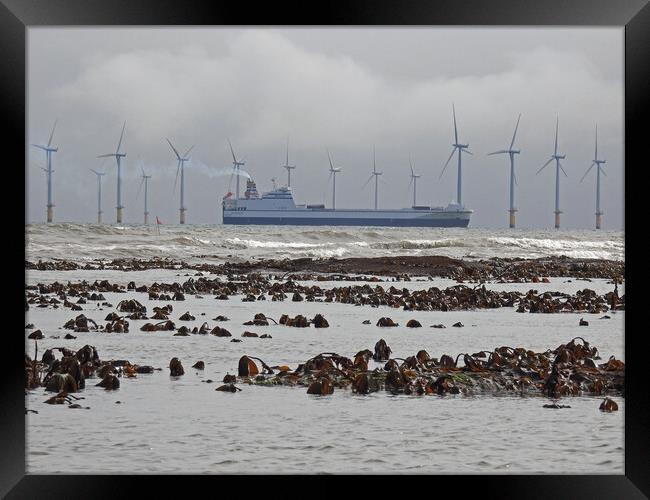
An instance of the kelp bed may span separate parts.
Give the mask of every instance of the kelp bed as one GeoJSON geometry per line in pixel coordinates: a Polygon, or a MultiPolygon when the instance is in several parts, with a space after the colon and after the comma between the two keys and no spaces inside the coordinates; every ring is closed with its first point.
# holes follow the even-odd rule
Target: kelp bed
{"type": "MultiPolygon", "coordinates": [[[[597,350],[580,336],[552,350],[537,352],[520,347],[501,346],[493,350],[459,354],[454,358],[444,353],[439,359],[433,357],[424,349],[406,358],[391,357],[392,351],[383,338],[377,342],[373,351],[366,349],[359,352],[352,358],[329,352],[321,353],[309,359],[292,371],[287,365],[270,366],[259,358],[245,354],[239,359],[237,376],[227,373],[217,391],[233,392],[242,391],[236,384],[267,386],[306,386],[308,394],[327,396],[338,390],[348,390],[361,395],[382,391],[389,393],[419,396],[455,394],[466,395],[512,394],[545,396],[555,399],[564,396],[591,395],[624,395],[625,363],[612,357],[603,364],[597,350]],[[370,370],[368,364],[371,359],[382,365],[370,370]]],[[[127,360],[102,361],[94,347],[87,345],[78,351],[63,348],[46,350],[39,362],[36,351],[33,359],[25,354],[25,390],[32,390],[41,387],[58,394],[43,402],[51,404],[67,404],[80,409],[76,401],[83,398],[70,395],[87,387],[86,379],[98,378],[100,382],[92,385],[109,390],[119,389],[121,377],[135,378],[140,374],[149,374],[161,369],[131,363],[127,360]],[[63,357],[57,358],[56,351],[60,351],[63,357]]],[[[169,364],[171,378],[185,375],[181,360],[175,357],[169,364]]],[[[600,410],[613,411],[617,409],[616,403],[607,397],[600,410]]],[[[206,364],[199,360],[192,368],[203,370],[206,364]]],[[[553,403],[544,407],[559,408],[565,407],[553,403]]]]}
{"type": "Polygon", "coordinates": [[[434,359],[424,349],[404,359],[391,357],[391,349],[382,338],[378,341],[373,352],[367,349],[357,353],[353,359],[333,353],[322,353],[307,360],[292,371],[286,366],[270,366],[258,358],[245,355],[239,361],[238,376],[227,375],[223,380],[229,384],[218,389],[235,391],[234,383],[268,386],[306,386],[308,394],[326,395],[333,393],[335,388],[361,394],[383,391],[393,394],[419,395],[438,394],[460,394],[467,395],[511,393],[548,396],[552,398],[581,395],[623,395],[625,364],[612,356],[606,363],[596,363],[601,360],[596,349],[579,336],[566,343],[545,352],[535,352],[519,347],[515,348],[504,346],[471,354],[461,353],[454,358],[446,354],[434,359]],[[368,365],[370,358],[385,365],[369,371],[368,365]]]}

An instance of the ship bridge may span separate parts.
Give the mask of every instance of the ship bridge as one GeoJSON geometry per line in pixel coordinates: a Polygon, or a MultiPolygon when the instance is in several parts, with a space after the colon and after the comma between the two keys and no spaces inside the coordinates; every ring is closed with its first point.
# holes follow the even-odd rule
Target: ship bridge
{"type": "Polygon", "coordinates": [[[245,197],[238,200],[234,200],[230,199],[226,201],[226,208],[236,210],[287,210],[296,208],[291,189],[292,188],[284,186],[274,189],[259,196],[254,182],[250,179],[247,184],[247,190],[245,193],[245,197]]]}

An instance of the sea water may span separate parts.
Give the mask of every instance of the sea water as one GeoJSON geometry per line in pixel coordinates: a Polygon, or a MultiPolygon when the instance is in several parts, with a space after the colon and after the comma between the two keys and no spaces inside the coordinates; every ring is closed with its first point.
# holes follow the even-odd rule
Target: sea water
{"type": "MultiPolygon", "coordinates": [[[[407,357],[424,348],[434,357],[508,346],[546,351],[581,335],[598,349],[604,361],[611,355],[624,360],[624,312],[608,313],[611,319],[598,319],[604,315],[577,313],[545,314],[516,313],[514,308],[451,312],[417,311],[321,302],[242,302],[240,295],[224,301],[187,295],[184,302],[174,302],[171,318],[178,326],[222,325],[238,339],[244,331],[270,334],[272,339],[242,338],[240,343],[209,335],[174,337],[172,332],[140,332],[144,320],[129,320],[129,334],[75,333],[75,340],[64,340],[63,323],[81,313],[63,309],[29,308],[25,321],[42,330],[46,338],[38,342],[39,358],[46,348],[95,346],[102,360],[123,359],[164,369],[122,380],[117,392],[93,386],[99,379],[87,379],[86,389],[75,394],[84,410],[42,403],[53,394],[37,388],[26,396],[26,407],[39,412],[26,414],[27,473],[389,473],[500,473],[624,474],[624,399],[615,396],[620,411],[606,414],[598,410],[602,397],[565,397],[558,402],[572,408],[545,409],[548,398],[529,396],[394,396],[382,391],[361,397],[344,388],[327,397],[307,395],[305,387],[267,387],[238,384],[242,391],[233,394],[215,391],[226,373],[236,374],[238,359],[245,354],[260,358],[270,365],[287,364],[292,368],[321,352],[333,352],[350,357],[384,338],[396,357],[407,357]],[[294,328],[272,324],[266,327],[243,326],[257,311],[277,320],[281,314],[324,315],[331,325],[328,329],[294,328]],[[186,375],[172,379],[167,368],[171,357],[181,358],[186,375]],[[401,325],[395,329],[374,326],[380,316],[389,316],[401,325]],[[177,321],[186,310],[197,318],[193,322],[177,321]],[[424,328],[410,329],[403,326],[414,317],[424,328]],[[205,371],[190,368],[197,360],[205,361],[205,371]],[[219,314],[231,319],[221,324],[211,320],[219,314]],[[578,326],[581,318],[589,320],[589,327],[578,326]],[[446,329],[429,328],[442,322],[446,329]],[[464,328],[450,327],[459,320],[464,328]]],[[[26,227],[27,260],[168,257],[192,262],[335,255],[326,251],[344,249],[343,256],[436,255],[471,258],[562,255],[623,260],[622,232],[564,231],[413,230],[362,228],[243,228],[212,226],[165,227],[159,236],[146,226],[92,226],[58,224],[26,227]]],[[[184,282],[197,273],[181,269],[126,272],[115,270],[27,271],[26,284],[104,279],[119,283],[184,282]]],[[[548,283],[486,284],[493,289],[573,292],[587,287],[604,294],[613,288],[607,279],[587,281],[558,276],[548,283]]],[[[146,293],[103,293],[114,308],[87,303],[82,313],[101,323],[122,299],[136,298],[149,310],[168,302],[149,301],[146,293]]],[[[408,282],[382,282],[378,285],[414,289],[455,285],[451,279],[415,280],[408,282]]],[[[349,282],[316,282],[320,287],[347,286],[349,282]]],[[[25,351],[33,356],[34,341],[26,339],[25,351]]]]}

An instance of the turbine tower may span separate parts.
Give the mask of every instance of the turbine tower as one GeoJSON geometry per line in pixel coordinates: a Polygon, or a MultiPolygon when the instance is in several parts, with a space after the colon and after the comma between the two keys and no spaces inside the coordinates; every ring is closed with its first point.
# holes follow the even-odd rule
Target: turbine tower
{"type": "Polygon", "coordinates": [[[421,175],[419,174],[415,174],[413,168],[413,163],[412,163],[410,155],[409,156],[409,161],[411,172],[411,180],[409,184],[409,188],[412,183],[413,185],[413,207],[417,206],[416,201],[416,193],[417,179],[421,177],[421,175]]]}
{"type": "Polygon", "coordinates": [[[376,163],[375,148],[373,145],[373,171],[371,175],[363,186],[362,189],[368,184],[373,177],[375,178],[375,192],[374,205],[374,209],[377,210],[378,206],[378,177],[384,173],[382,172],[376,172],[376,163]]]}
{"type": "Polygon", "coordinates": [[[99,172],[93,169],[88,169],[95,173],[97,178],[98,201],[97,218],[97,223],[100,224],[102,223],[102,204],[101,199],[102,177],[106,174],[103,172],[99,172]]]}
{"type": "Polygon", "coordinates": [[[334,177],[333,178],[333,194],[332,209],[335,210],[336,192],[336,174],[341,171],[341,167],[333,167],[333,165],[329,151],[327,151],[330,168],[329,173],[330,171],[330,178],[334,177]]]}
{"type": "Polygon", "coordinates": [[[463,208],[462,197],[462,163],[461,158],[463,152],[470,154],[474,154],[467,149],[470,144],[459,144],[458,135],[455,111],[455,107],[452,103],[454,126],[455,141],[452,145],[453,147],[452,152],[444,166],[439,178],[441,178],[445,171],[454,154],[458,151],[458,161],[457,184],[457,199],[456,201],[460,208],[463,208]]]}
{"type": "Polygon", "coordinates": [[[47,222],[50,223],[53,221],[53,208],[54,206],[52,198],[52,173],[54,172],[52,169],[52,153],[58,151],[58,147],[51,147],[52,138],[56,127],[57,121],[55,120],[47,145],[43,145],[31,144],[35,147],[44,150],[46,154],[46,168],[43,168],[47,175],[47,222]]]}
{"type": "Polygon", "coordinates": [[[564,169],[560,163],[560,159],[564,159],[567,155],[558,155],[557,151],[558,147],[558,134],[559,116],[556,120],[556,127],[555,142],[554,153],[546,163],[537,171],[536,175],[540,173],[548,164],[555,160],[556,165],[556,169],[555,208],[555,228],[559,230],[560,224],[560,216],[561,212],[559,206],[559,189],[560,185],[559,178],[560,180],[559,173],[561,169],[565,176],[568,177],[564,169]]]}
{"type": "Polygon", "coordinates": [[[190,157],[188,155],[192,149],[193,149],[194,145],[187,150],[183,156],[180,155],[169,139],[166,139],[173,151],[176,156],[178,161],[177,172],[174,185],[174,192],[176,188],[176,184],[178,180],[179,170],[180,172],[181,181],[180,188],[180,224],[185,224],[185,213],[187,209],[184,205],[184,166],[185,162],[189,161],[190,157]]]}
{"type": "Polygon", "coordinates": [[[288,180],[287,187],[291,187],[291,170],[296,168],[296,166],[294,165],[289,165],[289,139],[287,138],[286,158],[285,165],[282,166],[287,170],[288,176],[288,180]]]}
{"type": "Polygon", "coordinates": [[[240,189],[239,187],[240,167],[245,165],[245,162],[240,160],[238,161],[235,155],[233,148],[229,139],[228,141],[233,159],[233,172],[236,176],[236,200],[240,199],[239,198],[239,193],[240,189]]]}
{"type": "Polygon", "coordinates": [[[514,150],[513,147],[521,115],[520,113],[518,118],[510,146],[508,150],[501,150],[490,153],[487,155],[504,154],[509,154],[510,160],[510,206],[509,211],[510,215],[509,220],[509,228],[515,228],[515,213],[517,210],[515,206],[515,184],[517,183],[516,178],[514,162],[514,155],[520,154],[520,150],[514,150]]]}
{"type": "Polygon", "coordinates": [[[600,207],[600,174],[606,175],[604,170],[601,164],[606,163],[606,160],[598,160],[597,139],[597,126],[596,124],[595,146],[595,150],[594,159],[591,165],[587,170],[580,181],[581,183],[595,164],[597,166],[596,175],[596,229],[601,229],[602,217],[603,213],[600,207]]]}
{"type": "Polygon", "coordinates": [[[144,170],[145,169],[141,168],[142,174],[142,180],[138,190],[138,197],[143,184],[144,184],[144,224],[148,226],[148,217],[149,213],[148,208],[148,180],[153,176],[149,175],[146,175],[144,170]]]}
{"type": "Polygon", "coordinates": [[[98,156],[98,158],[109,157],[115,157],[117,165],[117,204],[116,208],[117,212],[116,217],[116,223],[122,223],[123,208],[121,201],[121,159],[126,156],[126,153],[120,153],[120,149],[124,133],[126,122],[125,120],[118,144],[117,148],[115,153],[106,154],[98,156]]]}

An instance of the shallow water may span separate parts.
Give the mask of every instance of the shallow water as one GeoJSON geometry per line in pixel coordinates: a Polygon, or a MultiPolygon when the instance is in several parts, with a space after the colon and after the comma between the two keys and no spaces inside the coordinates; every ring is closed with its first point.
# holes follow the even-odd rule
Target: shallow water
{"type": "MultiPolygon", "coordinates": [[[[305,388],[243,386],[237,394],[214,392],[226,372],[236,373],[238,357],[247,354],[262,358],[267,364],[287,364],[293,368],[313,355],[330,350],[349,357],[385,338],[396,357],[406,357],[424,348],[434,357],[510,345],[544,351],[580,335],[598,347],[602,358],[623,358],[623,312],[611,313],[612,319],[599,321],[600,314],[518,314],[512,309],[448,312],[403,311],[386,307],[373,308],[334,303],[242,302],[239,296],[226,301],[189,297],[183,302],[175,302],[171,317],[178,325],[197,326],[222,313],[231,320],[220,324],[238,338],[244,330],[272,334],[272,339],[244,338],[240,344],[212,336],[172,337],[173,332],[143,333],[138,328],[147,321],[130,321],[130,334],[76,333],[77,340],[63,340],[62,324],[77,314],[67,310],[30,309],[27,318],[47,335],[39,344],[39,352],[62,345],[76,350],[86,344],[95,345],[102,359],[124,359],[163,368],[161,372],[121,380],[121,389],[111,392],[93,386],[100,380],[88,379],[81,404],[92,409],[69,410],[66,406],[41,404],[49,396],[41,389],[29,393],[27,406],[40,412],[28,415],[27,470],[32,473],[175,472],[300,472],[543,473],[623,473],[623,398],[615,398],[621,410],[608,415],[599,411],[600,397],[569,397],[560,401],[571,409],[552,410],[541,407],[550,400],[541,397],[391,396],[382,392],[360,397],[342,389],[327,397],[309,396],[305,388]],[[307,315],[322,312],[331,324],[329,329],[243,326],[258,311],[277,320],[282,313],[307,315]],[[185,375],[173,380],[167,368],[170,358],[179,356],[185,367],[185,375]],[[382,329],[373,325],[378,318],[388,314],[402,326],[382,329]],[[409,318],[418,319],[425,327],[411,330],[403,326],[409,318]],[[189,309],[198,320],[184,323],[176,319],[189,309]],[[190,368],[199,358],[207,364],[204,372],[190,368]],[[427,328],[433,323],[444,323],[446,330],[427,328]],[[101,451],[80,437],[90,435],[101,451]],[[581,316],[589,320],[589,327],[577,326],[581,316]],[[465,328],[450,327],[459,320],[465,328]],[[370,318],[372,325],[360,324],[370,318]],[[200,382],[211,378],[215,383],[200,382]]],[[[146,294],[104,294],[113,305],[132,296],[150,308],[166,303],[148,300],[146,294]]],[[[87,304],[83,314],[101,321],[111,309],[87,304]]],[[[27,341],[27,352],[33,352],[33,341],[27,341]]]]}

